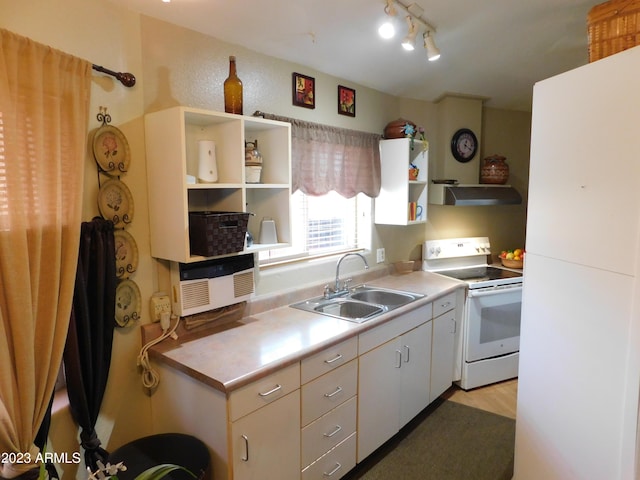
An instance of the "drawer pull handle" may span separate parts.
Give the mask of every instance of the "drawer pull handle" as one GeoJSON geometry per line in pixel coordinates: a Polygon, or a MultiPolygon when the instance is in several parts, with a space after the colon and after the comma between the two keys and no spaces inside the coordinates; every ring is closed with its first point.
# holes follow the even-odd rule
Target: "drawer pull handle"
{"type": "Polygon", "coordinates": [[[340,425],[336,425],[336,428],[330,433],[326,433],[322,435],[329,438],[337,434],[337,433],[341,431],[342,427],[340,425]]]}
{"type": "Polygon", "coordinates": [[[329,364],[331,364],[343,358],[344,357],[340,354],[337,354],[334,358],[329,360],[325,360],[324,363],[329,364]]]}
{"type": "Polygon", "coordinates": [[[451,303],[450,301],[442,304],[441,303],[441,308],[445,308],[448,307],[451,303]]]}
{"type": "Polygon", "coordinates": [[[324,396],[328,398],[330,398],[336,395],[344,390],[339,386],[338,386],[334,392],[330,393],[325,393],[324,396]]]}
{"type": "Polygon", "coordinates": [[[277,384],[274,388],[268,391],[263,393],[259,393],[259,396],[264,397],[266,397],[282,389],[282,386],[279,384],[277,384]]]}
{"type": "Polygon", "coordinates": [[[248,462],[249,458],[249,443],[248,438],[247,436],[243,434],[242,437],[244,439],[245,447],[245,453],[243,457],[241,457],[241,460],[245,462],[248,462]]]}
{"type": "Polygon", "coordinates": [[[323,472],[323,476],[325,477],[329,477],[334,475],[341,467],[341,464],[337,462],[336,461],[336,466],[332,471],[328,472],[323,472]]]}

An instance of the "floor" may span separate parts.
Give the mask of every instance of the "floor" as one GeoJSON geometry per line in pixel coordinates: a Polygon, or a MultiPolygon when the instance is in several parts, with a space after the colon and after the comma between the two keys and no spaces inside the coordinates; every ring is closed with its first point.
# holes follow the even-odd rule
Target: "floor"
{"type": "Polygon", "coordinates": [[[446,399],[515,419],[516,417],[517,391],[517,379],[513,379],[474,389],[469,391],[465,391],[454,385],[442,395],[446,399]]]}

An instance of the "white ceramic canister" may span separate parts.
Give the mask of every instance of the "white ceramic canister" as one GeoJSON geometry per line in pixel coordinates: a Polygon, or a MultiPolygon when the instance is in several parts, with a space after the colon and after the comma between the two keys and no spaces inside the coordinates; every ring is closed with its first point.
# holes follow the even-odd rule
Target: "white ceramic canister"
{"type": "Polygon", "coordinates": [[[259,164],[253,165],[245,164],[245,179],[246,183],[261,183],[262,166],[259,164]]]}
{"type": "Polygon", "coordinates": [[[198,143],[199,148],[198,167],[198,178],[201,183],[214,183],[218,181],[218,175],[215,146],[215,142],[208,140],[200,140],[198,143]]]}

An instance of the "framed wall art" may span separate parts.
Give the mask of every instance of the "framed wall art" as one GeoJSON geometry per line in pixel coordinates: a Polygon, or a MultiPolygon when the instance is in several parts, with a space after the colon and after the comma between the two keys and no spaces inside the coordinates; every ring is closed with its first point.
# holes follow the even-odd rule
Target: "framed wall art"
{"type": "Polygon", "coordinates": [[[338,100],[338,113],[344,115],[355,117],[356,113],[356,90],[340,85],[338,85],[338,92],[337,96],[338,100]]]}
{"type": "Polygon", "coordinates": [[[292,75],[293,93],[293,105],[313,109],[315,108],[315,79],[311,77],[294,72],[292,75]]]}

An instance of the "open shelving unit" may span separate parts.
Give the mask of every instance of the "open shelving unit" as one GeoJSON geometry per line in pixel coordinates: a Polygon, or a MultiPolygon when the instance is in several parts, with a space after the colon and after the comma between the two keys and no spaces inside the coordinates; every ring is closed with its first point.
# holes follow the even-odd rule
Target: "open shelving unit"
{"type": "Polygon", "coordinates": [[[428,153],[422,141],[406,138],[380,140],[381,180],[381,190],[379,196],[375,200],[375,215],[374,219],[376,224],[399,225],[424,224],[427,220],[428,153]],[[409,202],[415,202],[422,210],[421,215],[414,219],[410,219],[409,210],[409,202]],[[415,165],[419,170],[417,180],[410,180],[408,172],[411,164],[415,165]]]}
{"type": "Polygon", "coordinates": [[[189,253],[189,211],[218,211],[251,213],[248,228],[254,239],[259,239],[260,222],[264,218],[274,219],[277,226],[278,244],[254,244],[237,253],[247,253],[289,245],[291,239],[290,216],[291,172],[291,135],[289,123],[180,106],[147,114],[145,120],[148,188],[151,242],[151,253],[153,257],[185,263],[200,261],[207,258],[189,253]],[[218,178],[217,183],[198,183],[198,143],[201,139],[215,141],[218,178]],[[245,183],[245,141],[257,141],[263,158],[261,183],[245,183]],[[195,184],[190,179],[196,178],[195,184]]]}

